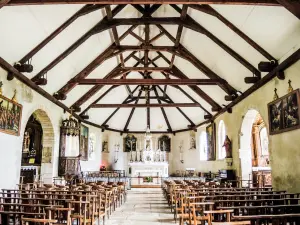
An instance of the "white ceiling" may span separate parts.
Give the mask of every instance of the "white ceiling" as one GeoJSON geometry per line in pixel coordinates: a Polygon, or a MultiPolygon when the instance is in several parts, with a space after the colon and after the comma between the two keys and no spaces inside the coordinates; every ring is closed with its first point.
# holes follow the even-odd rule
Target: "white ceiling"
{"type": "MultiPolygon", "coordinates": [[[[0,56],[12,64],[18,61],[84,5],[48,5],[46,6],[29,6],[5,7],[0,10],[0,56]]],[[[213,5],[211,6],[278,60],[284,56],[300,43],[300,21],[283,7],[213,5]]],[[[213,71],[221,77],[225,79],[236,89],[243,92],[251,86],[243,82],[246,76],[252,76],[251,72],[217,45],[204,35],[184,28],[182,33],[181,44],[213,71]]],[[[91,62],[113,42],[111,31],[105,31],[91,37],[67,57],[47,73],[48,84],[42,87],[51,94],[57,91],[91,62]]],[[[102,9],[81,17],[55,38],[32,58],[34,69],[32,73],[25,75],[31,78],[40,71],[105,16],[105,10],[102,9]]],[[[187,14],[242,56],[256,68],[260,61],[267,61],[264,57],[216,18],[207,14],[189,8],[187,14]]],[[[189,123],[176,108],[165,108],[166,113],[173,130],[186,129],[189,123]]],[[[174,64],[185,74],[190,78],[208,78],[203,73],[186,60],[176,57],[174,64]]],[[[127,129],[136,131],[144,131],[146,127],[146,109],[137,108],[127,129]]],[[[104,62],[87,77],[89,78],[102,78],[120,63],[118,58],[114,57],[104,62]]],[[[151,131],[164,131],[168,128],[160,108],[151,108],[151,131]]],[[[131,110],[127,108],[118,111],[108,122],[109,127],[114,129],[123,130],[131,110]]],[[[128,95],[125,87],[121,86],[114,89],[98,103],[122,103],[128,95]]],[[[220,105],[229,103],[224,101],[225,92],[217,86],[198,86],[220,105]]],[[[90,117],[90,121],[101,125],[115,109],[91,109],[88,113],[90,117]]],[[[92,87],[87,85],[80,85],[71,90],[63,103],[70,106],[92,87]]],[[[196,125],[204,121],[204,111],[199,108],[183,108],[181,109],[196,125]]],[[[152,15],[156,17],[175,17],[180,16],[174,9],[167,5],[163,5],[152,15]]],[[[174,102],[193,102],[178,90],[168,86],[167,93],[174,102]]],[[[128,4],[115,18],[141,17],[141,14],[133,7],[128,4]]],[[[194,92],[186,86],[181,86],[184,90],[211,113],[211,106],[194,92]]],[[[110,87],[106,86],[81,106],[82,110],[87,107],[110,87]]],[[[130,35],[120,42],[124,45],[140,45],[139,41],[130,35]]],[[[152,45],[175,45],[164,35],[152,45]]],[[[163,25],[175,38],[178,26],[170,25],[163,25]]],[[[150,29],[150,36],[153,37],[159,33],[159,29],[151,24],[150,29]]],[[[127,30],[130,26],[117,26],[119,37],[127,30]]],[[[133,31],[137,34],[144,37],[144,27],[140,26],[133,31]]],[[[157,66],[168,66],[162,58],[156,61],[157,66]]],[[[139,73],[131,73],[128,78],[140,78],[139,73]]],[[[132,59],[127,62],[125,66],[132,66],[137,62],[132,59]]],[[[164,78],[160,73],[153,73],[153,78],[164,78]]],[[[150,58],[154,58],[157,54],[151,51],[150,58]]],[[[163,52],[171,60],[171,54],[163,52]]],[[[143,53],[137,53],[136,56],[143,57],[143,53]]],[[[157,100],[151,100],[151,103],[158,103],[157,100]]],[[[138,103],[145,103],[144,98],[138,103]]],[[[130,53],[126,51],[124,58],[130,53]]],[[[132,91],[136,86],[130,86],[132,91]]]]}

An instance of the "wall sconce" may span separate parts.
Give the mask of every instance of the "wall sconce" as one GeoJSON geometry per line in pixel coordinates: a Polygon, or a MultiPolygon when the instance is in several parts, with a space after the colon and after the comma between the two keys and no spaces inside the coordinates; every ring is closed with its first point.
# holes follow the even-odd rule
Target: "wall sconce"
{"type": "Polygon", "coordinates": [[[118,154],[120,145],[119,144],[115,144],[115,152],[114,159],[114,163],[117,163],[118,161],[118,154]]]}
{"type": "Polygon", "coordinates": [[[180,152],[179,158],[181,163],[183,164],[184,163],[183,154],[183,149],[182,151],[183,145],[183,141],[181,141],[179,146],[180,152]]]}

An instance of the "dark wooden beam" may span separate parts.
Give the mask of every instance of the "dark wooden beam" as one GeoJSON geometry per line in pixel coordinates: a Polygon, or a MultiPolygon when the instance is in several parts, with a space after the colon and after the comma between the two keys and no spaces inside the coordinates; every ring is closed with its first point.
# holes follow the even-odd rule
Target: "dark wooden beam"
{"type": "MultiPolygon", "coordinates": [[[[102,85],[96,85],[92,88],[86,93],[78,100],[72,105],[75,106],[79,106],[81,105],[89,99],[94,95],[102,88],[105,87],[102,85]]],[[[104,77],[106,79],[110,79],[119,74],[119,69],[121,69],[121,64],[120,64],[117,66],[104,77]]],[[[125,58],[125,62],[130,59],[133,54],[134,56],[134,53],[131,54],[125,58]]],[[[137,63],[136,66],[138,65],[137,63]]]]}
{"type": "Polygon", "coordinates": [[[0,58],[0,67],[1,67],[8,72],[14,74],[14,77],[27,86],[41,95],[50,101],[64,110],[72,114],[76,119],[81,120],[81,118],[72,111],[65,105],[59,101],[43,89],[37,85],[24,75],[17,70],[11,65],[7,62],[1,57],[0,58]]]}
{"type": "MultiPolygon", "coordinates": [[[[119,86],[115,85],[113,86],[112,86],[107,90],[92,103],[92,104],[96,104],[98,102],[104,97],[112,90],[117,87],[119,86]]],[[[86,113],[90,108],[90,106],[89,106],[84,110],[83,111],[80,115],[82,115],[86,113]]]]}
{"type": "Polygon", "coordinates": [[[33,49],[28,53],[21,59],[20,58],[19,63],[23,64],[29,60],[46,45],[63,31],[70,25],[80,17],[88,14],[95,11],[105,7],[107,5],[86,5],[83,7],[78,11],[74,14],[60,26],[54,31],[46,38],[33,49]]]}
{"type": "MultiPolygon", "coordinates": [[[[183,25],[179,25],[178,28],[176,36],[176,39],[174,45],[175,43],[175,48],[178,48],[180,41],[183,29],[183,25]]],[[[183,20],[186,18],[188,7],[188,5],[183,5],[180,18],[183,20]]],[[[175,59],[175,54],[172,54],[171,63],[170,62],[170,67],[172,67],[175,59]]]]}
{"type": "MultiPolygon", "coordinates": [[[[149,99],[159,100],[166,103],[171,103],[167,97],[160,96],[156,97],[158,96],[150,96],[149,99]]],[[[137,96],[133,96],[133,97],[125,102],[125,104],[127,104],[133,102],[137,100],[137,96]]],[[[144,97],[139,97],[140,100],[145,99],[147,98],[143,96],[144,97]]]]}
{"type": "Polygon", "coordinates": [[[233,31],[238,35],[250,45],[260,53],[266,58],[271,61],[272,60],[277,61],[274,57],[259,45],[254,41],[238,28],[223,16],[217,11],[215,9],[208,5],[189,5],[189,7],[194,9],[211,15],[215,17],[225,24],[225,25],[233,31]]]}
{"type": "MultiPolygon", "coordinates": [[[[163,107],[160,107],[162,113],[165,121],[167,125],[168,129],[168,131],[171,131],[172,133],[172,128],[169,121],[165,111],[163,107]]],[[[156,88],[154,85],[154,91],[155,95],[157,98],[158,103],[161,104],[162,104],[160,98],[159,100],[159,96],[156,88]]]]}
{"type": "MultiPolygon", "coordinates": [[[[105,17],[92,28],[82,36],[75,42],[62,53],[57,57],[53,60],[45,67],[32,78],[33,82],[34,81],[46,73],[54,67],[60,62],[64,59],[82,44],[89,38],[93,35],[99,33],[97,32],[99,27],[102,27],[104,22],[107,21],[107,17],[105,17]]],[[[117,5],[112,12],[112,16],[114,16],[118,14],[126,5],[117,5]]]]}
{"type": "MultiPolygon", "coordinates": [[[[129,116],[127,120],[123,130],[126,131],[128,130],[128,127],[134,113],[136,108],[134,108],[136,107],[132,108],[129,116]]],[[[138,95],[136,99],[134,104],[137,104],[142,93],[142,90],[140,90],[138,95]]]]}
{"type": "MultiPolygon", "coordinates": [[[[195,125],[191,119],[184,113],[180,107],[176,107],[176,108],[181,114],[191,125],[191,126],[195,126],[195,125]]],[[[174,102],[167,94],[165,94],[168,99],[169,99],[171,103],[175,103],[174,102]]],[[[162,93],[163,91],[163,89],[159,86],[157,86],[158,90],[159,88],[162,93]]]]}
{"type": "Polygon", "coordinates": [[[184,78],[182,79],[86,79],[78,81],[78,84],[85,85],[137,85],[190,85],[188,86],[195,85],[215,85],[220,82],[225,82],[225,80],[215,79],[192,79],[184,78]]]}
{"type": "MultiPolygon", "coordinates": [[[[76,86],[76,83],[73,82],[75,78],[76,79],[81,79],[87,77],[92,71],[98,67],[100,63],[103,58],[102,57],[103,53],[102,53],[78,74],[70,80],[69,80],[67,84],[62,87],[58,92],[66,93],[76,86]]],[[[129,35],[130,31],[134,30],[137,26],[138,25],[133,25],[125,32],[121,35],[119,39],[120,41],[122,40],[129,35]]],[[[118,12],[122,10],[122,8],[120,8],[117,6],[112,12],[112,14],[113,16],[117,14],[118,12]],[[117,7],[118,9],[119,10],[115,11],[117,7]]],[[[110,51],[115,45],[116,44],[113,44],[109,46],[104,52],[110,51]]],[[[133,52],[129,55],[131,56],[135,54],[135,52],[133,52]]],[[[155,11],[154,9],[153,14],[155,11]]],[[[126,62],[126,61],[127,60],[123,61],[126,62]]]]}
{"type": "MultiPolygon", "coordinates": [[[[64,4],[156,4],[159,2],[156,0],[46,0],[48,1],[42,0],[12,0],[7,4],[10,5],[31,5],[64,4]]],[[[253,5],[274,6],[278,6],[279,4],[274,0],[160,0],[159,3],[164,4],[218,4],[241,5],[253,5]]]]}
{"type": "Polygon", "coordinates": [[[90,107],[93,108],[151,108],[168,107],[199,107],[199,104],[195,103],[174,103],[162,104],[164,103],[158,104],[153,103],[151,104],[94,104],[90,107]]]}
{"type": "MultiPolygon", "coordinates": [[[[260,77],[261,75],[259,70],[257,69],[244,58],[219,39],[206,29],[193,19],[189,16],[187,15],[185,20],[187,24],[185,24],[185,26],[191,29],[200,33],[202,33],[205,35],[219,46],[225,51],[239,62],[245,67],[252,72],[255,76],[260,77]]],[[[171,7],[172,7],[179,13],[183,12],[182,11],[177,5],[172,4],[171,7]]]]}
{"type": "MultiPolygon", "coordinates": [[[[196,57],[187,49],[183,46],[184,45],[179,44],[178,52],[180,52],[179,56],[183,55],[187,58],[184,58],[189,61],[191,63],[198,69],[202,72],[208,77],[212,79],[220,78],[220,76],[215,73],[210,69],[196,57]]],[[[220,88],[224,90],[226,93],[231,95],[236,93],[236,90],[229,84],[223,84],[225,85],[219,84],[220,88]]],[[[159,25],[156,26],[161,30],[161,32],[164,34],[173,42],[175,43],[175,39],[163,26],[159,25]]]]}
{"type": "Polygon", "coordinates": [[[300,1],[298,0],[277,0],[277,2],[281,4],[283,6],[289,11],[293,14],[299,19],[300,19],[300,1]]]}
{"type": "MultiPolygon", "coordinates": [[[[189,86],[190,90],[191,89],[203,99],[212,106],[213,111],[217,111],[221,109],[221,106],[216,102],[207,94],[203,91],[197,86],[189,86]]],[[[173,66],[172,69],[173,75],[180,79],[189,79],[189,77],[187,76],[180,70],[175,66],[173,66]]],[[[168,63],[170,63],[170,60],[161,53],[160,52],[156,52],[168,63]]],[[[156,66],[158,65],[153,64],[156,66]]]]}
{"type": "MultiPolygon", "coordinates": [[[[269,73],[256,83],[241,95],[238,97],[228,105],[212,117],[213,121],[215,119],[220,115],[226,112],[228,108],[232,108],[243,100],[249,96],[254,92],[269,82],[277,76],[278,72],[284,71],[285,70],[300,60],[300,48],[296,51],[285,60],[269,73]]],[[[210,121],[204,121],[204,122],[197,125],[197,127],[201,126],[209,122],[210,121]]]]}
{"type": "MultiPolygon", "coordinates": [[[[111,118],[119,111],[120,107],[119,107],[115,109],[108,117],[102,124],[101,126],[104,126],[102,127],[106,126],[106,125],[111,118]]],[[[122,104],[126,104],[125,103],[129,98],[130,100],[130,98],[129,94],[122,103],[122,104]]],[[[133,91],[134,94],[139,87],[140,89],[140,86],[137,86],[133,91]]],[[[91,106],[92,108],[92,105],[91,106]]]]}
{"type": "Polygon", "coordinates": [[[8,4],[11,0],[0,0],[0,9],[8,4]]]}
{"type": "Polygon", "coordinates": [[[207,113],[205,114],[211,115],[211,113],[197,101],[184,90],[179,86],[172,86],[175,88],[179,90],[187,97],[192,101],[195,103],[197,103],[201,106],[198,106],[205,112],[207,113]]]}
{"type": "MultiPolygon", "coordinates": [[[[120,46],[120,41],[118,33],[116,27],[114,27],[116,26],[112,27],[112,31],[114,39],[114,41],[116,45],[116,46],[120,46]]],[[[110,5],[106,6],[105,8],[107,16],[107,17],[109,21],[112,20],[113,17],[110,5]]],[[[124,61],[123,54],[120,54],[120,59],[122,67],[125,67],[124,61]]]]}

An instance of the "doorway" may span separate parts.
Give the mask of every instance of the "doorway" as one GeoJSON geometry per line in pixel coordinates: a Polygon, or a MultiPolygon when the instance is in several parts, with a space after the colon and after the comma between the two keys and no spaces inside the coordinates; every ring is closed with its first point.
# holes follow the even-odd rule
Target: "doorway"
{"type": "Polygon", "coordinates": [[[267,128],[263,119],[259,112],[254,109],[250,109],[246,114],[243,119],[240,136],[240,148],[239,152],[240,158],[241,172],[242,186],[272,186],[271,177],[271,172],[269,150],[269,141],[267,128]]]}
{"type": "Polygon", "coordinates": [[[29,118],[25,128],[24,135],[22,150],[21,168],[20,179],[20,183],[32,183],[38,180],[41,180],[45,183],[52,183],[53,171],[53,163],[52,154],[54,146],[54,132],[52,124],[46,112],[40,109],[39,109],[32,113],[32,114],[29,118]]]}

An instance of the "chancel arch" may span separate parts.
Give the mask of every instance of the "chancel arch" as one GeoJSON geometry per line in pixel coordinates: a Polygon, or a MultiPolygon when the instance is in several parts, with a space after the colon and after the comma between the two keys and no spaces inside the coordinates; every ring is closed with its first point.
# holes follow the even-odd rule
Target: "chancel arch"
{"type": "Polygon", "coordinates": [[[241,177],[244,186],[249,185],[271,185],[271,172],[269,150],[269,141],[267,128],[263,119],[261,115],[258,111],[254,109],[250,109],[246,114],[243,119],[240,135],[240,146],[239,153],[241,169],[241,177]]]}
{"type": "Polygon", "coordinates": [[[32,113],[27,122],[24,133],[23,144],[22,148],[21,171],[21,181],[28,182],[32,182],[36,179],[40,179],[47,183],[51,183],[53,175],[53,161],[54,137],[54,133],[53,126],[50,119],[45,111],[41,109],[38,109],[32,113]]]}

